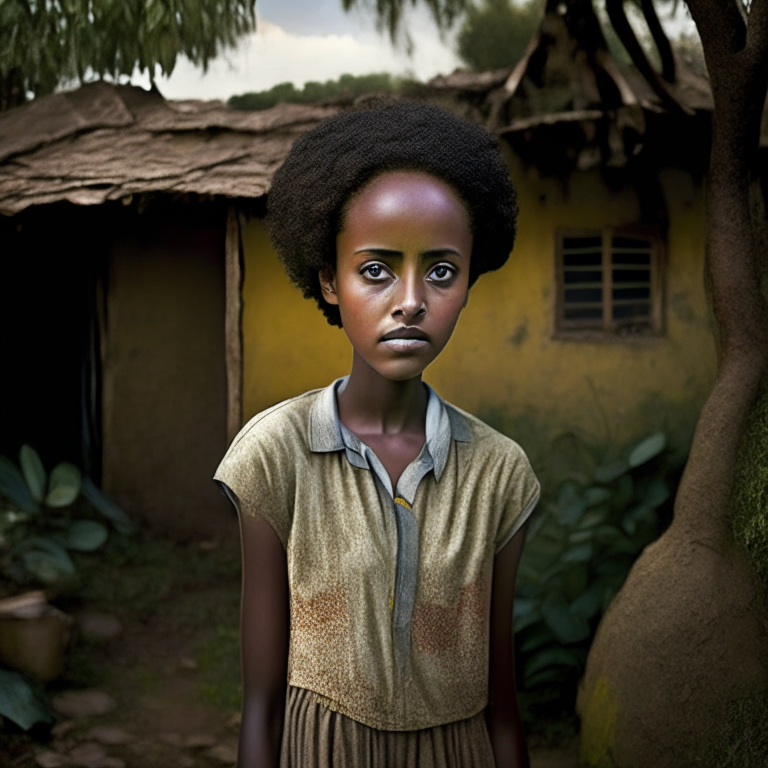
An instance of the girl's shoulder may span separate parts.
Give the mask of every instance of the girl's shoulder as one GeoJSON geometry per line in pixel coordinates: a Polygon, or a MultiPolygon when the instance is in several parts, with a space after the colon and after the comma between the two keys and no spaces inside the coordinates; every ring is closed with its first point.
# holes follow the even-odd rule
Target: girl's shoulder
{"type": "Polygon", "coordinates": [[[495,429],[479,418],[443,400],[451,425],[452,436],[459,442],[466,443],[470,448],[471,454],[479,458],[484,458],[492,454],[498,456],[507,456],[512,460],[527,459],[524,449],[513,439],[495,429]]]}
{"type": "Polygon", "coordinates": [[[233,440],[226,454],[225,459],[232,454],[238,454],[249,449],[264,446],[270,446],[274,448],[300,448],[302,443],[306,444],[310,411],[315,400],[323,390],[316,389],[282,401],[254,415],[242,428],[233,440]]]}

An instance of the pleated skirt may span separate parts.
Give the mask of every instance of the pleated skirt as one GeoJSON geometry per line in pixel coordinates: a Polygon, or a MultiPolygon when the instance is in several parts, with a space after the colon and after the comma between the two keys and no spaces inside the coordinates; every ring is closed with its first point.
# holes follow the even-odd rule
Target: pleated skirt
{"type": "Polygon", "coordinates": [[[280,768],[496,768],[483,711],[465,720],[416,731],[385,731],[372,728],[327,708],[311,691],[288,686],[280,768]]]}

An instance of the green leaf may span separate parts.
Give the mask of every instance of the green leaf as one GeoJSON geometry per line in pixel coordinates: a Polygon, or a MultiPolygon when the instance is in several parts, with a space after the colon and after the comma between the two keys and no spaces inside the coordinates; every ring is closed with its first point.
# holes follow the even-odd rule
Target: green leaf
{"type": "Polygon", "coordinates": [[[519,649],[522,654],[527,654],[545,645],[551,644],[556,639],[550,629],[546,626],[542,626],[531,631],[525,641],[521,643],[519,649]]]}
{"type": "Polygon", "coordinates": [[[669,487],[665,481],[661,478],[654,478],[650,483],[643,499],[643,505],[652,508],[656,508],[668,500],[671,494],[669,487]]]}
{"type": "Polygon", "coordinates": [[[569,537],[569,543],[574,544],[579,544],[590,541],[594,538],[595,529],[591,528],[585,530],[578,530],[572,533],[569,537]]]}
{"type": "Polygon", "coordinates": [[[563,588],[566,599],[570,602],[578,597],[587,588],[588,580],[588,568],[586,564],[581,563],[572,566],[565,572],[563,588]]]}
{"type": "Polygon", "coordinates": [[[587,508],[587,499],[577,484],[571,481],[564,482],[559,490],[556,511],[556,518],[561,525],[568,526],[573,525],[581,516],[587,508]]]}
{"type": "Polygon", "coordinates": [[[22,553],[22,562],[27,571],[40,581],[47,584],[51,584],[61,581],[74,575],[74,566],[67,552],[60,544],[46,537],[32,537],[28,542],[34,548],[22,553]]]}
{"type": "Polygon", "coordinates": [[[106,540],[108,536],[108,532],[105,526],[98,522],[89,520],[77,520],[70,525],[66,535],[65,544],[67,548],[85,552],[92,551],[100,547],[106,540]]]}
{"type": "Polygon", "coordinates": [[[518,597],[515,601],[513,613],[513,631],[517,633],[541,620],[542,617],[538,601],[518,597]]]}
{"type": "Polygon", "coordinates": [[[525,678],[525,688],[529,690],[543,684],[563,681],[564,673],[563,667],[544,669],[525,678]]]}
{"type": "Polygon", "coordinates": [[[542,607],[542,613],[547,624],[561,643],[574,643],[589,637],[591,631],[588,623],[581,616],[575,616],[570,612],[568,603],[562,593],[550,592],[542,607]]]}
{"type": "Polygon", "coordinates": [[[611,491],[606,488],[597,486],[589,487],[585,492],[585,497],[588,507],[592,507],[605,501],[611,497],[611,491]]]}
{"type": "Polygon", "coordinates": [[[664,433],[656,433],[639,442],[630,452],[628,458],[629,467],[633,468],[638,467],[656,456],[666,447],[666,437],[664,433]]]}
{"type": "MultiPolygon", "coordinates": [[[[608,515],[609,510],[603,506],[593,510],[589,510],[579,522],[579,529],[586,529],[600,524],[604,522],[608,515]]],[[[568,540],[572,540],[570,536],[568,540]]]]}
{"type": "Polygon", "coordinates": [[[606,583],[604,579],[598,579],[588,586],[584,592],[570,604],[570,610],[573,615],[588,620],[597,614],[600,610],[602,606],[606,583]]]}
{"type": "Polygon", "coordinates": [[[38,514],[39,510],[19,469],[6,457],[0,455],[0,492],[13,502],[22,511],[28,514],[38,514]]]}
{"type": "Polygon", "coordinates": [[[594,548],[592,542],[586,542],[574,545],[563,554],[562,559],[565,562],[572,563],[589,561],[592,556],[594,548]]]}
{"type": "Polygon", "coordinates": [[[581,665],[578,656],[568,649],[558,646],[550,646],[533,654],[524,667],[524,675],[526,679],[543,669],[551,667],[566,667],[577,668],[581,665]]]}
{"type": "Polygon", "coordinates": [[[94,484],[90,478],[86,476],[82,479],[81,491],[83,495],[92,506],[112,523],[113,527],[120,533],[124,535],[131,535],[135,530],[135,524],[122,508],[94,484]]]}
{"type": "Polygon", "coordinates": [[[33,499],[37,502],[42,502],[45,496],[46,482],[46,473],[38,453],[28,443],[21,446],[19,458],[24,479],[33,499]]]}
{"type": "Polygon", "coordinates": [[[78,497],[81,487],[81,472],[74,464],[63,462],[54,467],[51,473],[48,493],[45,499],[46,507],[59,508],[69,506],[78,497]]]}
{"type": "Polygon", "coordinates": [[[7,718],[24,730],[28,730],[37,722],[51,723],[53,719],[50,714],[41,704],[36,697],[31,687],[24,677],[16,672],[0,669],[0,714],[7,718]]]}
{"type": "Polygon", "coordinates": [[[634,483],[631,474],[624,474],[619,478],[614,487],[611,499],[611,504],[614,510],[622,510],[632,502],[634,487],[634,483]]]}
{"type": "Polygon", "coordinates": [[[630,467],[628,463],[623,458],[598,467],[595,471],[595,480],[599,483],[606,484],[614,481],[626,473],[630,467]]]}

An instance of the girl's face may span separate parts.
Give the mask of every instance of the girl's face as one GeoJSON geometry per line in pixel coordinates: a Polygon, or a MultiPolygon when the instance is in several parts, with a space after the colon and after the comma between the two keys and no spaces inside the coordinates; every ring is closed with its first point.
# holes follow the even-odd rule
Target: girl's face
{"type": "Polygon", "coordinates": [[[337,258],[335,274],[329,270],[319,275],[325,300],[339,306],[343,327],[356,353],[373,369],[389,380],[405,380],[418,376],[440,353],[450,338],[467,298],[472,237],[467,209],[455,191],[443,181],[424,172],[412,171],[391,171],[378,176],[356,194],[347,206],[342,229],[337,238],[337,258]]]}

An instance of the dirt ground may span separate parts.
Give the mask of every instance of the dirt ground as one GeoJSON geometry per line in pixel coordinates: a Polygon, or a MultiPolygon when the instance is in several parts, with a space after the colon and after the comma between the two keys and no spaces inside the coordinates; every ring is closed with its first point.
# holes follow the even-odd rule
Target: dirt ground
{"type": "MultiPolygon", "coordinates": [[[[79,766],[86,768],[204,768],[235,764],[240,702],[238,624],[240,579],[238,534],[234,519],[218,539],[176,546],[144,536],[79,561],[80,581],[67,593],[58,595],[53,601],[75,617],[65,677],[47,686],[45,693],[57,719],[53,727],[36,726],[29,735],[7,724],[0,731],[0,768],[79,766]]],[[[578,768],[575,739],[548,739],[538,735],[529,738],[532,768],[578,768]]]]}

